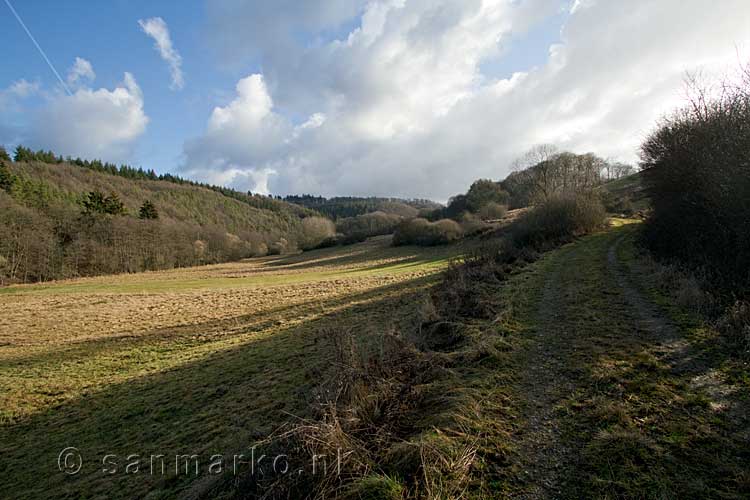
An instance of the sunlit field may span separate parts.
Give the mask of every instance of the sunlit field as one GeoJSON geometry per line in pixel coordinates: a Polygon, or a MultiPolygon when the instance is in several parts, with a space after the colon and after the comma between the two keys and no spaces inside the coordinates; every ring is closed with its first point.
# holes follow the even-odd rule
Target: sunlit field
{"type": "Polygon", "coordinates": [[[423,290],[461,249],[460,245],[432,249],[392,248],[387,237],[348,247],[314,251],[302,255],[253,259],[236,263],[159,272],[93,278],[2,289],[0,327],[0,400],[4,487],[34,497],[101,494],[130,497],[190,487],[195,477],[154,476],[150,474],[125,475],[124,466],[127,455],[228,454],[244,449],[282,424],[306,415],[309,390],[329,367],[326,333],[334,329],[349,329],[360,335],[382,330],[385,325],[408,321],[423,290]],[[74,476],[59,471],[58,455],[65,447],[76,447],[83,460],[83,469],[74,476]],[[120,457],[120,470],[112,474],[101,474],[103,457],[109,454],[120,457]]]}

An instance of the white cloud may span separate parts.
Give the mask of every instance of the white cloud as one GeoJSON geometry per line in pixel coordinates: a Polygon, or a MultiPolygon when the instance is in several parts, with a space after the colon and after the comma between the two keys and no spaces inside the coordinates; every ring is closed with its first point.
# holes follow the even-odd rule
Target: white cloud
{"type": "Polygon", "coordinates": [[[577,151],[591,151],[625,160],[635,160],[638,145],[660,115],[679,105],[684,71],[701,67],[712,71],[736,64],[736,47],[750,41],[750,4],[743,0],[727,0],[709,10],[701,0],[675,0],[616,2],[589,0],[564,3],[568,14],[559,44],[550,47],[547,62],[536,68],[519,68],[520,73],[496,81],[481,72],[482,61],[502,56],[501,45],[561,8],[561,2],[549,0],[388,0],[349,3],[343,14],[327,8],[328,2],[276,3],[274,9],[259,1],[223,0],[211,4],[216,45],[229,62],[261,60],[263,73],[240,80],[234,101],[213,111],[203,135],[185,144],[186,170],[196,175],[245,185],[263,172],[277,173],[263,178],[274,192],[315,192],[323,194],[385,194],[445,198],[464,189],[477,177],[504,178],[512,159],[537,142],[552,142],[577,151]],[[358,23],[333,36],[347,21],[347,16],[358,15],[358,23]]]}
{"type": "Polygon", "coordinates": [[[67,82],[70,87],[74,87],[85,81],[91,82],[97,77],[90,62],[80,57],[76,57],[74,64],[68,71],[67,82]]]}
{"type": "Polygon", "coordinates": [[[168,27],[165,21],[159,17],[143,20],[139,20],[138,23],[145,34],[154,39],[155,43],[155,48],[158,50],[161,57],[169,66],[171,77],[171,88],[178,90],[184,88],[184,76],[181,68],[182,64],[182,58],[173,45],[168,27]]]}
{"type": "Polygon", "coordinates": [[[0,109],[4,110],[6,107],[16,103],[20,99],[28,98],[38,93],[40,89],[40,85],[39,82],[30,82],[24,79],[20,79],[12,83],[11,85],[4,89],[0,89],[0,109]]]}
{"type": "Polygon", "coordinates": [[[25,78],[14,82],[6,89],[2,92],[7,95],[11,95],[20,98],[25,98],[38,93],[40,86],[39,82],[28,82],[25,78]]]}
{"type": "MultiPolygon", "coordinates": [[[[286,141],[294,134],[294,128],[289,121],[273,111],[273,103],[262,75],[255,74],[239,81],[236,87],[236,97],[227,106],[215,108],[209,118],[205,134],[201,137],[188,142],[186,146],[186,154],[192,160],[188,170],[190,175],[216,184],[237,183],[244,189],[248,184],[248,180],[256,180],[263,185],[252,189],[257,192],[267,191],[267,181],[269,173],[273,170],[267,166],[274,158],[285,154],[286,141]]],[[[320,120],[320,116],[311,120],[320,120]]]]}
{"type": "Polygon", "coordinates": [[[93,158],[100,158],[112,161],[126,161],[131,155],[134,141],[145,131],[148,120],[143,108],[143,95],[131,73],[125,73],[123,83],[112,90],[101,88],[97,90],[85,87],[78,88],[72,95],[58,93],[47,96],[47,101],[33,117],[29,142],[31,146],[54,150],[58,154],[93,158]]]}

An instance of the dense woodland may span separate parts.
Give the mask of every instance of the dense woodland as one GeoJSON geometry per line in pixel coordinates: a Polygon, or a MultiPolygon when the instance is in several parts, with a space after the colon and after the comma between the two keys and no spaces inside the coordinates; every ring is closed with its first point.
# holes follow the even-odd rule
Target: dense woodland
{"type": "Polygon", "coordinates": [[[285,196],[284,201],[313,209],[334,220],[353,217],[379,211],[407,217],[413,217],[423,210],[434,210],[441,206],[437,203],[424,199],[410,199],[367,197],[338,197],[330,198],[308,195],[285,196]]]}
{"type": "Polygon", "coordinates": [[[80,276],[162,269],[227,261],[312,247],[333,234],[332,224],[311,210],[278,200],[217,187],[199,185],[170,176],[155,177],[153,172],[93,162],[75,160],[69,164],[53,154],[18,148],[13,162],[4,150],[0,151],[0,249],[0,283],[32,282],[80,276]]]}

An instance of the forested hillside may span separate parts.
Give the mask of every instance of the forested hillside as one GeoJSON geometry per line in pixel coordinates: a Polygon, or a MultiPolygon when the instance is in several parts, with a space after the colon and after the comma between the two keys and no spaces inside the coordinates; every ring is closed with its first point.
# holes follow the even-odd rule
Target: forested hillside
{"type": "Polygon", "coordinates": [[[284,197],[285,201],[315,210],[333,219],[352,217],[379,211],[404,217],[415,217],[423,210],[433,210],[440,208],[440,204],[426,199],[410,199],[367,197],[339,197],[329,198],[307,195],[297,195],[284,197]]]}
{"type": "Polygon", "coordinates": [[[32,156],[17,155],[15,163],[7,157],[0,159],[0,277],[0,283],[26,282],[111,273],[160,269],[226,261],[313,246],[323,224],[308,223],[322,218],[314,211],[267,197],[242,193],[218,187],[198,185],[172,176],[160,180],[151,172],[79,160],[63,161],[50,153],[44,158],[29,152],[32,156]]]}

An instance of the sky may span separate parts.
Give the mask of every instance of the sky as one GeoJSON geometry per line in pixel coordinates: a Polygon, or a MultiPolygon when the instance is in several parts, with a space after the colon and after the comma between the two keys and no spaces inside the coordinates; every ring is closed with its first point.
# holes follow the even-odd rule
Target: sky
{"type": "Polygon", "coordinates": [[[663,116],[685,103],[684,79],[688,73],[701,73],[707,81],[729,75],[750,58],[750,2],[743,0],[264,0],[108,1],[0,0],[0,142],[10,149],[20,144],[61,154],[128,164],[240,189],[273,194],[364,195],[430,198],[443,201],[479,178],[503,179],[516,159],[536,144],[549,143],[577,153],[592,152],[609,159],[637,163],[639,145],[663,116]]]}

